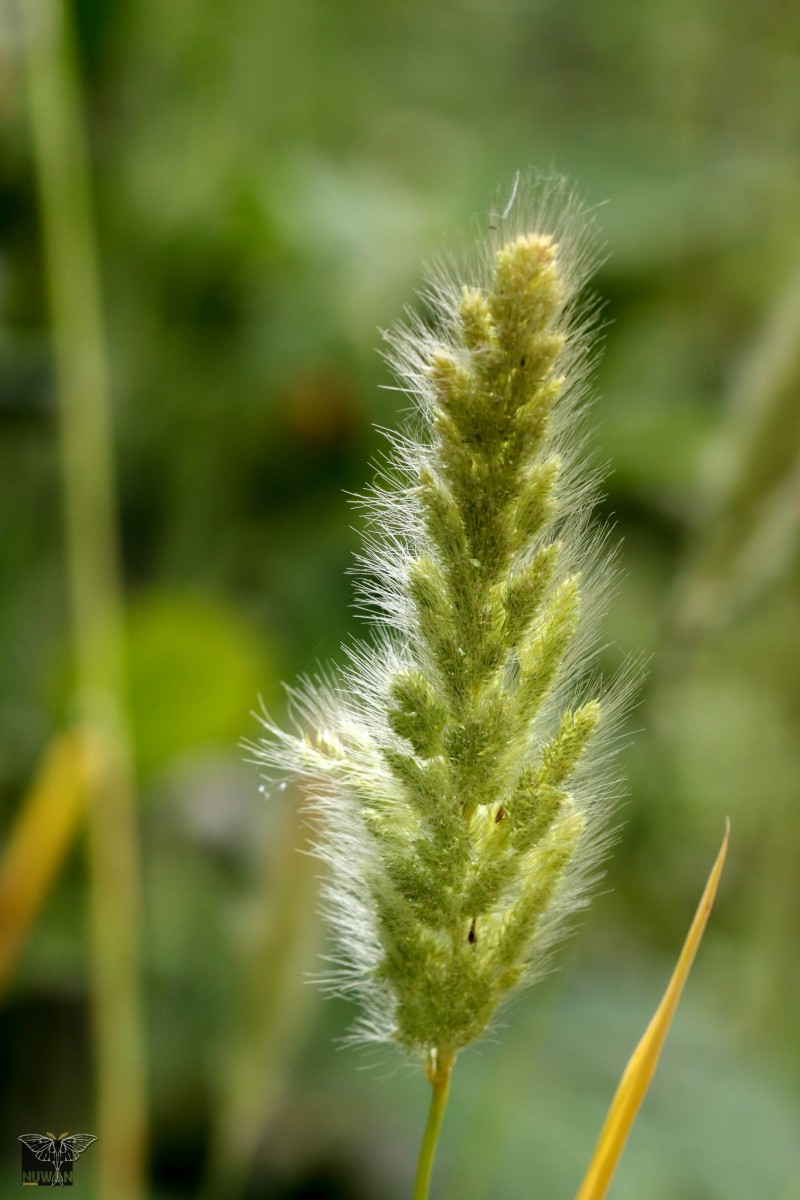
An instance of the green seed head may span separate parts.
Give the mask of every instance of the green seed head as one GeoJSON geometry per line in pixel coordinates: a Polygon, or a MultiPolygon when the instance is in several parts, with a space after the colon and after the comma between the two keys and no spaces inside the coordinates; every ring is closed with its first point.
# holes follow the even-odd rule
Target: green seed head
{"type": "Polygon", "coordinates": [[[358,647],[336,687],[308,689],[298,698],[302,731],[297,737],[272,727],[259,752],[268,764],[287,766],[304,777],[325,824],[319,852],[331,863],[327,897],[343,963],[338,985],[358,991],[365,1010],[359,1033],[418,1052],[452,1055],[481,1035],[509,993],[540,971],[560,920],[581,900],[609,790],[597,777],[599,743],[610,727],[611,706],[588,681],[586,610],[594,603],[602,537],[587,534],[592,482],[576,454],[586,337],[578,300],[586,275],[584,224],[563,189],[554,189],[567,211],[550,224],[540,214],[554,208],[553,195],[537,210],[524,200],[497,222],[474,279],[438,279],[429,294],[439,318],[432,329],[418,323],[390,336],[393,364],[417,405],[416,424],[396,440],[393,482],[369,496],[378,533],[367,549],[368,597],[382,620],[376,645],[358,647]]]}

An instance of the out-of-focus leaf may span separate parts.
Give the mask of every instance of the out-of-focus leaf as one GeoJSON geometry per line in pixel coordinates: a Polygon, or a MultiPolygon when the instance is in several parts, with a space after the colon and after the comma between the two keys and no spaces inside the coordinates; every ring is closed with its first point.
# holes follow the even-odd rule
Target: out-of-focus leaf
{"type": "Polygon", "coordinates": [[[131,608],[129,627],[129,670],[132,726],[138,767],[143,774],[157,772],[187,750],[238,742],[246,731],[248,718],[257,698],[271,682],[262,645],[233,609],[208,597],[186,593],[154,591],[142,596],[131,608]]]}
{"type": "Polygon", "coordinates": [[[726,857],[729,833],[726,828],[726,833],[671,979],[658,1008],[627,1066],[612,1103],[585,1178],[575,1200],[603,1200],[637,1114],[655,1072],[662,1048],[709,917],[726,857]]]}
{"type": "Polygon", "coordinates": [[[297,797],[293,796],[285,808],[258,864],[259,875],[248,919],[243,926],[239,965],[237,1017],[224,1058],[226,1066],[211,1132],[204,1195],[209,1200],[218,1197],[233,1200],[246,1192],[260,1137],[281,1101],[286,1067],[305,1031],[316,996],[302,982],[304,973],[312,964],[314,947],[319,935],[319,922],[314,918],[317,898],[316,861],[309,851],[309,832],[301,817],[297,797]]]}
{"type": "Polygon", "coordinates": [[[90,781],[85,739],[79,732],[60,734],[49,746],[37,775],[23,802],[0,862],[0,995],[4,989],[29,930],[49,892],[59,868],[70,847],[86,807],[90,781]]]}
{"type": "Polygon", "coordinates": [[[705,510],[699,521],[675,605],[674,626],[681,643],[692,643],[723,623],[765,589],[796,558],[800,511],[800,270],[774,306],[741,369],[731,399],[730,416],[710,454],[705,510]]]}

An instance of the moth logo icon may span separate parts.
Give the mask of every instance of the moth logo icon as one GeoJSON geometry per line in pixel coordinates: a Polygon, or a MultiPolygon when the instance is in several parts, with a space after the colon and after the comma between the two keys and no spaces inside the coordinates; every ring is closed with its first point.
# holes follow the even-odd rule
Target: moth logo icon
{"type": "Polygon", "coordinates": [[[95,1135],[63,1133],[57,1136],[49,1132],[43,1134],[26,1134],[19,1137],[22,1153],[22,1186],[73,1186],[72,1164],[96,1139],[95,1135]]]}

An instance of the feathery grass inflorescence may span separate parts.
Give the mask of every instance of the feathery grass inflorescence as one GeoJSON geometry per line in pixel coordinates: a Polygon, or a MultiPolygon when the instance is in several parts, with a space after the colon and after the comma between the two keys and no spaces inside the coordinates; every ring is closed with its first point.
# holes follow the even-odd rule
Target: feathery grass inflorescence
{"type": "Polygon", "coordinates": [[[301,775],[323,822],[320,853],[331,865],[326,897],[338,942],[335,986],[357,992],[364,1010],[355,1034],[422,1053],[430,1076],[484,1032],[503,1000],[541,970],[560,920],[581,903],[596,860],[611,790],[601,770],[617,700],[609,701],[592,672],[593,644],[586,600],[595,603],[608,576],[604,534],[588,524],[595,491],[581,424],[593,312],[579,299],[593,261],[585,217],[560,183],[537,202],[530,189],[491,224],[465,274],[453,267],[437,270],[425,296],[433,322],[411,316],[405,328],[388,336],[391,362],[416,407],[408,428],[395,436],[384,476],[363,502],[370,519],[362,572],[361,598],[378,617],[376,643],[349,650],[349,665],[337,681],[308,684],[292,694],[298,733],[272,727],[257,751],[262,762],[301,775]]]}

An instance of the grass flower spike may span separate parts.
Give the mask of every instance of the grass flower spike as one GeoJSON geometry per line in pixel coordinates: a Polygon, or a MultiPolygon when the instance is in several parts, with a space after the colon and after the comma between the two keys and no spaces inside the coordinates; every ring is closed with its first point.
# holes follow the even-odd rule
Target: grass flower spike
{"type": "Polygon", "coordinates": [[[562,918],[581,903],[593,871],[610,792],[601,770],[613,710],[592,674],[591,610],[607,576],[604,535],[589,526],[594,484],[581,426],[592,316],[579,299],[592,263],[585,218],[561,185],[554,185],[542,201],[524,186],[504,217],[496,217],[467,269],[439,269],[424,295],[433,320],[410,317],[406,327],[389,335],[391,361],[415,408],[409,427],[391,438],[392,451],[380,481],[364,501],[369,519],[367,548],[362,560],[361,598],[376,616],[376,639],[349,651],[349,666],[336,681],[305,686],[293,695],[298,734],[272,728],[258,751],[263,762],[301,775],[323,821],[320,850],[330,867],[326,899],[338,942],[336,986],[357,993],[363,1008],[356,1035],[395,1043],[421,1055],[434,1087],[443,1086],[457,1052],[482,1035],[505,999],[541,971],[562,918]]]}

